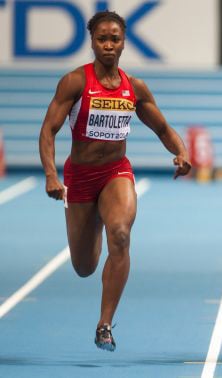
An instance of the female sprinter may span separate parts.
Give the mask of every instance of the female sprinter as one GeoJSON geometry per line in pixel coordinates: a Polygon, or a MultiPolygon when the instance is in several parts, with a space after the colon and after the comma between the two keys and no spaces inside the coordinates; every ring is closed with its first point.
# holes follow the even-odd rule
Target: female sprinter
{"type": "Polygon", "coordinates": [[[129,250],[131,229],[136,215],[136,197],[132,167],[125,154],[126,148],[126,139],[130,131],[130,122],[134,111],[142,122],[154,131],[168,151],[175,155],[174,163],[177,167],[175,177],[187,174],[191,168],[186,149],[180,137],[168,124],[158,108],[151,93],[143,81],[128,75],[118,67],[119,59],[124,48],[125,32],[126,27],[124,19],[114,12],[106,11],[97,13],[88,21],[88,29],[91,35],[92,48],[95,56],[94,62],[84,65],[65,75],[60,81],[53,99],[49,106],[40,134],[40,154],[46,177],[46,191],[49,196],[57,200],[66,199],[65,187],[67,187],[67,208],[65,208],[68,239],[73,267],[80,277],[86,277],[92,274],[96,269],[101,252],[103,227],[105,227],[108,249],[108,256],[103,269],[102,278],[103,287],[101,303],[101,312],[96,331],[95,342],[97,347],[114,352],[115,344],[111,330],[113,317],[128,277],[130,264],[129,250]],[[72,146],[70,154],[64,165],[64,185],[59,181],[54,158],[55,152],[54,139],[63,124],[68,114],[72,135],[72,146]]]}

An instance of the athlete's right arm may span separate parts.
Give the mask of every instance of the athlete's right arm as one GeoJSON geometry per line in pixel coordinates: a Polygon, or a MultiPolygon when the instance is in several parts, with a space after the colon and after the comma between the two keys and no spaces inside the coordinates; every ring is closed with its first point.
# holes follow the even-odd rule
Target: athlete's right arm
{"type": "Polygon", "coordinates": [[[63,125],[66,118],[70,111],[72,106],[81,96],[84,86],[84,75],[81,69],[77,69],[77,70],[66,75],[61,79],[57,87],[56,92],[48,108],[41,130],[39,140],[39,145],[40,155],[46,178],[46,191],[49,196],[56,199],[63,199],[64,193],[64,188],[61,182],[59,181],[55,164],[55,137],[57,133],[63,125]]]}

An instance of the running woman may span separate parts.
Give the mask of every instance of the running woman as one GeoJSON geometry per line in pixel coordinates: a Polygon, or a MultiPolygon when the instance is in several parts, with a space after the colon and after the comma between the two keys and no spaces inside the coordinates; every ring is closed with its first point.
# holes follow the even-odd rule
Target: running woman
{"type": "Polygon", "coordinates": [[[186,149],[179,135],[168,124],[158,108],[152,94],[143,81],[126,74],[118,65],[124,46],[126,25],[124,19],[114,12],[106,11],[97,13],[88,21],[88,29],[90,33],[92,47],[95,57],[94,61],[78,68],[64,76],[60,81],[53,99],[49,106],[40,134],[40,155],[46,178],[46,191],[49,196],[57,200],[64,200],[68,203],[65,209],[68,239],[73,267],[79,276],[86,277],[92,274],[96,269],[101,252],[103,227],[105,228],[108,251],[108,256],[103,269],[102,278],[103,286],[101,304],[101,312],[96,331],[95,342],[98,348],[114,351],[116,346],[112,333],[112,320],[128,277],[130,265],[129,249],[130,245],[130,232],[135,219],[137,202],[132,167],[126,156],[126,139],[130,131],[130,122],[134,111],[142,123],[154,131],[168,151],[175,155],[173,162],[176,167],[175,178],[188,173],[191,167],[186,149]],[[72,136],[72,146],[70,154],[64,165],[64,184],[59,181],[55,164],[55,136],[62,126],[68,115],[72,136]]]}

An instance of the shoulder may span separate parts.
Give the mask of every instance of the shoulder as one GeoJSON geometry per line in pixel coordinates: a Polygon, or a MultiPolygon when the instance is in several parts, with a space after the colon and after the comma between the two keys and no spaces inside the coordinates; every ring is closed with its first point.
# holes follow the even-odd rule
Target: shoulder
{"type": "Polygon", "coordinates": [[[135,77],[125,72],[124,72],[129,81],[132,86],[136,96],[137,100],[139,100],[150,95],[151,93],[148,87],[145,82],[141,79],[135,77]]]}
{"type": "Polygon", "coordinates": [[[149,89],[148,88],[144,81],[141,79],[136,78],[130,75],[128,75],[129,80],[135,91],[136,92],[145,92],[149,89]]]}
{"type": "Polygon", "coordinates": [[[154,100],[153,96],[147,85],[142,79],[136,78],[130,75],[127,75],[128,78],[134,90],[134,91],[137,101],[149,101],[153,102],[154,100]]]}
{"type": "Polygon", "coordinates": [[[70,88],[77,87],[77,86],[80,87],[84,88],[85,82],[85,73],[84,66],[81,66],[70,72],[69,72],[63,76],[60,80],[58,84],[58,88],[61,88],[62,86],[62,89],[69,90],[70,88]]]}
{"type": "Polygon", "coordinates": [[[66,74],[59,80],[56,91],[56,97],[66,97],[67,99],[71,97],[75,99],[76,98],[80,97],[84,89],[85,83],[85,73],[84,66],[81,66],[70,72],[66,74]]]}

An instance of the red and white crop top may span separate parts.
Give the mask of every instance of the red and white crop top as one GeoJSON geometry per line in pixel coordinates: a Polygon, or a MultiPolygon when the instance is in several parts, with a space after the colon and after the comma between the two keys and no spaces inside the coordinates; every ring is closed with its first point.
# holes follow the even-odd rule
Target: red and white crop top
{"type": "Polygon", "coordinates": [[[117,141],[126,139],[130,131],[130,122],[135,109],[136,100],[133,88],[126,74],[119,67],[119,73],[121,77],[121,83],[119,87],[115,89],[107,89],[100,83],[96,76],[93,63],[91,63],[84,66],[86,82],[81,98],[73,105],[69,115],[69,122],[72,132],[72,138],[75,140],[85,141],[94,139],[95,140],[117,141]]]}

